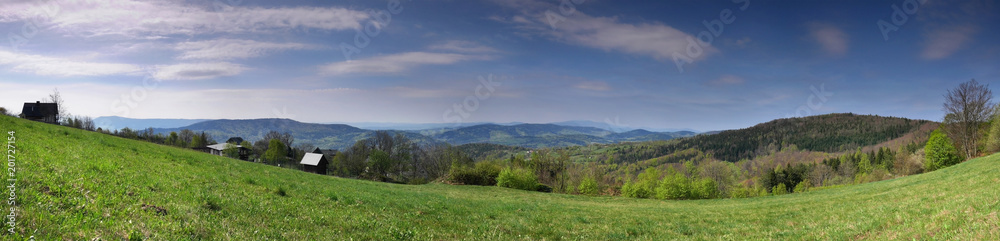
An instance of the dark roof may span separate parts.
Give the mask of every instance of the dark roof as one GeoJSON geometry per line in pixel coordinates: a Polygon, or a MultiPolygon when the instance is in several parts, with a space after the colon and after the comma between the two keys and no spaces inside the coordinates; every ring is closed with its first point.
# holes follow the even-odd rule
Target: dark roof
{"type": "Polygon", "coordinates": [[[312,153],[327,155],[331,156],[335,156],[338,152],[339,151],[331,149],[325,150],[323,150],[319,148],[316,148],[312,153]]]}
{"type": "Polygon", "coordinates": [[[242,143],[244,140],[243,138],[239,137],[231,137],[233,138],[229,138],[225,143],[230,143],[237,144],[237,145],[242,143]]]}
{"type": "Polygon", "coordinates": [[[42,103],[38,102],[32,103],[29,102],[24,104],[22,111],[22,114],[27,118],[41,118],[49,116],[58,116],[58,107],[56,103],[42,103]]]}

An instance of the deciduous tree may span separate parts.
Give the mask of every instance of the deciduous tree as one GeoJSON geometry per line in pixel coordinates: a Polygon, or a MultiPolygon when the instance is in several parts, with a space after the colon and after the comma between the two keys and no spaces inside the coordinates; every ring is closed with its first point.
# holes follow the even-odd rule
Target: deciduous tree
{"type": "Polygon", "coordinates": [[[972,158],[978,155],[978,142],[981,125],[989,120],[993,112],[992,93],[987,84],[981,84],[974,79],[963,83],[954,89],[950,90],[944,95],[945,99],[943,106],[946,113],[945,123],[948,127],[948,135],[954,138],[960,148],[960,152],[966,158],[972,158]]]}

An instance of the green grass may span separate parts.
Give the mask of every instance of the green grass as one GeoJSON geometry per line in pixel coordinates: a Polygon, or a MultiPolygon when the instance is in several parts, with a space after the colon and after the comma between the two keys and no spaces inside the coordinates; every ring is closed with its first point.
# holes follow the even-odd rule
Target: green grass
{"type": "Polygon", "coordinates": [[[782,196],[745,199],[687,201],[666,201],[537,193],[493,187],[432,185],[410,186],[336,178],[211,156],[203,153],[0,116],[0,132],[16,131],[18,207],[16,234],[2,233],[2,240],[21,240],[33,235],[38,240],[144,239],[165,240],[346,240],[389,240],[522,239],[568,240],[765,239],[924,239],[997,240],[1000,236],[997,214],[1000,208],[1000,156],[981,158],[931,173],[875,183],[782,196]]]}

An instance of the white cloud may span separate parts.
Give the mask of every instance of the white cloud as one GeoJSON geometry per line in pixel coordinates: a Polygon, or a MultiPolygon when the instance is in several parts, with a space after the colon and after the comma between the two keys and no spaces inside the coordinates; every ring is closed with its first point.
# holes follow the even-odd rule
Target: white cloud
{"type": "Polygon", "coordinates": [[[972,35],[976,33],[976,28],[969,26],[953,26],[946,28],[938,28],[929,32],[920,57],[927,60],[933,60],[942,59],[950,56],[970,42],[972,35]]]}
{"type": "MultiPolygon", "coordinates": [[[[555,23],[555,30],[550,23],[544,10],[558,11],[558,5],[540,2],[520,1],[494,1],[503,6],[512,7],[518,4],[531,3],[533,7],[528,10],[528,14],[515,16],[508,20],[501,19],[501,22],[517,25],[522,29],[527,30],[529,35],[541,35],[559,41],[609,51],[621,52],[629,54],[650,56],[659,60],[671,60],[675,53],[685,54],[690,40],[697,44],[698,40],[692,35],[658,22],[649,22],[632,24],[620,22],[617,18],[605,17],[593,17],[578,11],[562,20],[555,23]]],[[[703,54],[688,57],[696,61],[705,59],[706,57],[719,51],[711,45],[698,45],[702,47],[703,54]]],[[[514,33],[521,35],[526,33],[514,33]]]]}
{"type": "Polygon", "coordinates": [[[195,80],[210,79],[237,75],[248,69],[240,65],[224,62],[218,62],[214,63],[189,63],[161,66],[157,66],[156,72],[153,76],[154,78],[162,80],[195,80]]]}
{"type": "MultiPolygon", "coordinates": [[[[632,54],[647,55],[662,60],[670,60],[674,53],[686,53],[686,49],[689,43],[688,38],[695,37],[669,26],[658,23],[628,24],[618,22],[616,18],[598,17],[591,17],[578,12],[574,17],[560,23],[554,34],[555,38],[571,43],[611,51],[619,51],[632,54]]],[[[692,59],[696,60],[703,59],[711,53],[717,52],[716,48],[709,46],[704,46],[704,53],[692,59]]]]}
{"type": "Polygon", "coordinates": [[[574,86],[575,88],[587,90],[600,91],[606,91],[611,90],[611,88],[607,83],[600,81],[583,81],[585,82],[581,82],[574,86]]]}
{"type": "Polygon", "coordinates": [[[839,56],[846,54],[849,43],[847,34],[839,28],[831,24],[823,23],[810,23],[808,26],[811,38],[821,46],[825,52],[832,55],[839,56]]]}
{"type": "Polygon", "coordinates": [[[120,35],[140,39],[178,34],[189,35],[224,32],[233,33],[263,32],[301,28],[305,29],[340,30],[359,29],[370,17],[364,12],[334,7],[324,8],[316,7],[270,8],[235,6],[228,6],[216,9],[210,0],[200,5],[186,4],[180,1],[150,0],[146,1],[132,0],[89,0],[87,1],[55,1],[44,4],[34,3],[10,4],[0,14],[0,21],[10,22],[41,18],[47,20],[42,22],[44,26],[49,26],[86,36],[120,35]],[[38,6],[47,6],[53,10],[46,13],[38,11],[38,6]]]}
{"type": "Polygon", "coordinates": [[[493,48],[480,45],[474,42],[457,40],[453,40],[440,44],[428,47],[433,50],[450,51],[464,53],[494,53],[499,51],[493,48]]]}
{"type": "Polygon", "coordinates": [[[408,52],[404,53],[366,59],[333,63],[321,66],[321,73],[329,75],[335,75],[355,73],[396,73],[403,72],[418,65],[444,65],[466,60],[482,60],[489,59],[488,57],[476,56],[462,54],[419,52],[408,52]]]}
{"type": "Polygon", "coordinates": [[[139,66],[128,64],[94,62],[77,60],[66,58],[44,56],[9,52],[0,50],[0,65],[12,65],[11,70],[18,72],[28,73],[45,76],[73,77],[74,76],[100,76],[137,74],[143,72],[139,66]]]}
{"type": "Polygon", "coordinates": [[[297,43],[277,43],[259,42],[251,40],[223,39],[192,42],[186,42],[177,44],[176,49],[183,53],[177,59],[209,59],[213,60],[242,59],[262,56],[274,52],[290,50],[312,49],[317,47],[305,44],[297,43]]]}

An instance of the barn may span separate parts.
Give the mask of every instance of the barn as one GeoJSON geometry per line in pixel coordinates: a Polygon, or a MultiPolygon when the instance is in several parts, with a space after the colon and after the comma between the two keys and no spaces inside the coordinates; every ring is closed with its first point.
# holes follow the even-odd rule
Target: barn
{"type": "Polygon", "coordinates": [[[322,152],[318,153],[314,152],[315,153],[306,153],[300,163],[303,167],[303,171],[325,175],[327,172],[329,161],[326,157],[322,152]]]}

